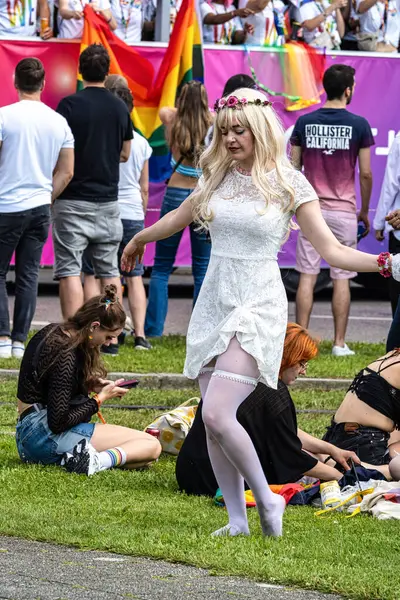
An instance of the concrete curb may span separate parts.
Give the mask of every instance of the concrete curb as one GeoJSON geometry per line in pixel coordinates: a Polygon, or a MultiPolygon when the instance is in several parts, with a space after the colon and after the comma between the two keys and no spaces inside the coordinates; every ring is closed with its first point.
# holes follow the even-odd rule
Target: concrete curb
{"type": "MultiPolygon", "coordinates": [[[[139,379],[142,388],[163,389],[198,389],[197,381],[188,379],[184,375],[175,373],[142,373],[120,372],[111,372],[108,376],[112,379],[124,378],[125,379],[139,379]]],[[[351,379],[308,378],[299,378],[293,386],[297,389],[320,389],[326,391],[338,389],[345,389],[351,384],[351,379]]],[[[19,370],[15,369],[0,369],[0,378],[7,379],[13,379],[17,378],[19,374],[19,370]]]]}

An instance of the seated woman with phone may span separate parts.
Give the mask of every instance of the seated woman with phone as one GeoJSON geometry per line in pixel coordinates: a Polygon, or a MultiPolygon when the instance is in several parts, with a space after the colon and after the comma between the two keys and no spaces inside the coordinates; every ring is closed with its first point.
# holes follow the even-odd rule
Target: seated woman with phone
{"type": "Polygon", "coordinates": [[[106,372],[100,357],[101,344],[108,344],[122,332],[126,317],[124,310],[118,300],[116,286],[110,285],[105,287],[104,293],[89,300],[66,323],[49,325],[34,335],[27,346],[21,365],[18,386],[18,410],[19,416],[16,429],[16,441],[19,454],[24,463],[57,464],[65,467],[67,471],[89,475],[114,467],[140,468],[159,458],[161,448],[159,441],[149,434],[118,425],[106,424],[100,413],[100,408],[105,401],[124,396],[129,388],[137,386],[137,381],[111,381],[106,379],[106,372]],[[91,418],[97,413],[102,423],[90,423],[91,418]]]}

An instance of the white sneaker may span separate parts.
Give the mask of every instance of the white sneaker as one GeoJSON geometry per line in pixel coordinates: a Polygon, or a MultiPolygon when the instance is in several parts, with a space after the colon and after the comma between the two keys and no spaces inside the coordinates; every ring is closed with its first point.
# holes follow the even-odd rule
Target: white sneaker
{"type": "Polygon", "coordinates": [[[337,346],[333,346],[332,349],[332,355],[335,356],[339,357],[344,356],[350,356],[355,355],[355,352],[350,349],[347,345],[346,342],[344,346],[345,347],[337,346]]]}
{"type": "Polygon", "coordinates": [[[21,360],[23,357],[25,349],[24,342],[14,341],[12,343],[12,357],[21,360]]]}
{"type": "Polygon", "coordinates": [[[7,359],[12,357],[12,345],[11,340],[12,339],[8,338],[4,340],[0,340],[0,359],[7,359]]]}
{"type": "Polygon", "coordinates": [[[100,471],[101,469],[99,454],[91,444],[84,439],[76,445],[72,451],[72,453],[67,452],[62,456],[61,464],[67,471],[71,473],[83,474],[90,476],[100,471]]]}

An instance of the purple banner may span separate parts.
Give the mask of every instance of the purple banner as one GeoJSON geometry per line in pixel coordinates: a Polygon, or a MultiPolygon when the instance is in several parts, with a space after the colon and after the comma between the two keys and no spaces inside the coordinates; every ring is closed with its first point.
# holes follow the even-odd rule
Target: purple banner
{"type": "MultiPolygon", "coordinates": [[[[360,53],[327,55],[327,66],[338,62],[352,65],[356,70],[356,88],[350,111],[365,117],[372,127],[376,143],[372,150],[373,190],[370,215],[372,221],[379,196],[389,148],[400,127],[400,115],[397,104],[400,93],[400,57],[360,53]]],[[[16,101],[17,97],[13,84],[13,72],[18,61],[25,56],[38,56],[44,63],[46,71],[46,87],[42,98],[48,105],[54,108],[62,97],[75,91],[77,60],[80,46],[77,42],[0,40],[0,61],[2,73],[2,85],[0,91],[0,106],[16,101]]],[[[226,80],[236,73],[250,73],[246,54],[240,47],[224,49],[214,46],[204,49],[205,65],[205,81],[211,106],[221,94],[226,80]]],[[[273,90],[283,90],[283,81],[278,52],[258,49],[251,52],[252,63],[260,81],[273,90]]],[[[153,223],[158,217],[165,186],[152,183],[147,224],[153,223]]],[[[282,100],[274,99],[274,106],[281,118],[287,131],[288,139],[295,121],[303,112],[286,112],[282,100]]],[[[165,45],[148,44],[136,48],[152,61],[157,69],[165,51],[165,45]]],[[[290,267],[294,265],[295,249],[295,233],[281,250],[280,266],[290,267]]],[[[177,265],[191,265],[189,237],[185,231],[177,257],[177,265]]],[[[376,252],[383,250],[383,244],[376,242],[372,233],[360,242],[360,249],[376,252]]],[[[53,265],[53,251],[50,239],[44,250],[42,264],[53,265]]],[[[145,263],[150,266],[153,262],[154,244],[147,248],[145,263]]]]}

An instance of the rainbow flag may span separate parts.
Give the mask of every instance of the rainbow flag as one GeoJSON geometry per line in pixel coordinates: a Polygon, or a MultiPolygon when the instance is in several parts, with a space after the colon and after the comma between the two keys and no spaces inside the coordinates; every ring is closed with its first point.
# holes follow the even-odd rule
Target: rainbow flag
{"type": "MultiPolygon", "coordinates": [[[[145,101],[148,94],[149,82],[151,83],[154,78],[154,69],[150,62],[136,51],[128,46],[121,40],[111,32],[106,22],[102,16],[96,14],[92,8],[87,4],[84,9],[84,29],[80,49],[80,54],[90,45],[95,43],[103,45],[108,51],[110,56],[110,74],[119,74],[124,76],[127,80],[130,88],[135,99],[139,101],[145,101]]],[[[78,89],[82,88],[82,77],[78,72],[78,89]]]]}
{"type": "Polygon", "coordinates": [[[155,81],[145,102],[135,101],[135,108],[133,114],[134,127],[148,140],[153,149],[153,154],[150,164],[150,177],[152,181],[164,181],[169,174],[170,170],[169,158],[170,153],[165,140],[164,128],[159,118],[159,109],[165,106],[174,106],[178,91],[183,84],[195,78],[203,81],[203,73],[202,40],[196,8],[196,0],[183,0],[172,31],[168,47],[161,64],[155,81]]]}
{"type": "Polygon", "coordinates": [[[151,63],[134,49],[128,46],[110,31],[108,25],[102,17],[95,14],[90,6],[86,5],[84,11],[85,21],[81,47],[81,52],[90,44],[99,43],[106,47],[111,57],[110,74],[122,74],[127,80],[135,100],[135,107],[132,114],[135,129],[148,140],[153,149],[153,155],[150,161],[150,179],[155,182],[164,181],[170,172],[169,157],[170,153],[165,140],[164,129],[159,117],[159,109],[166,106],[174,106],[177,94],[182,84],[195,78],[203,81],[203,68],[201,34],[196,7],[196,0],[183,0],[177,16],[167,49],[156,77],[151,63]]]}

